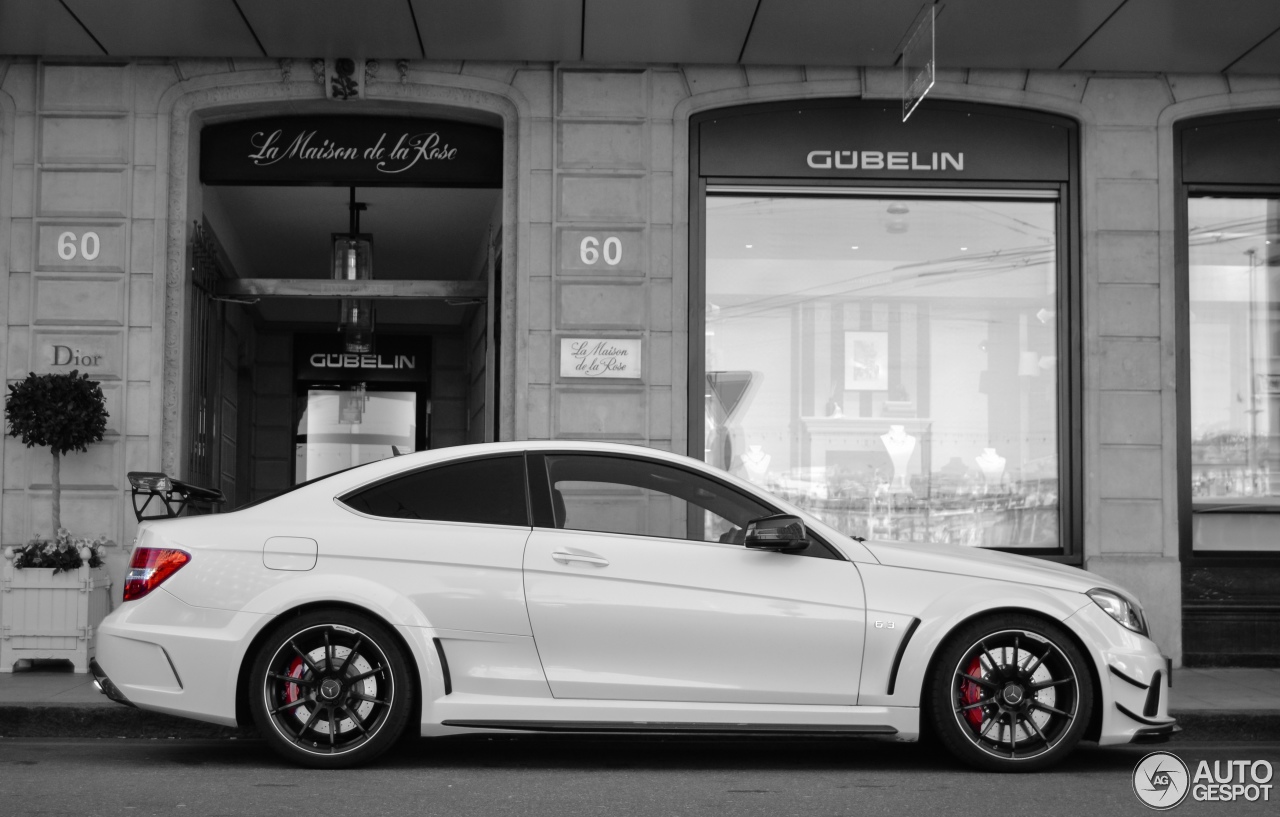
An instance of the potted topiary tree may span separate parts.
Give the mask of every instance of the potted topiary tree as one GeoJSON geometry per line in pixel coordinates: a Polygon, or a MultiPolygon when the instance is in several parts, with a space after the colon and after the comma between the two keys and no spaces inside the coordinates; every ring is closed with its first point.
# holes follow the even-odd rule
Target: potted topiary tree
{"type": "Polygon", "coordinates": [[[111,544],[104,536],[75,538],[61,526],[61,458],[70,452],[86,452],[89,444],[103,440],[108,414],[100,384],[74,371],[64,374],[32,374],[9,387],[5,409],[9,436],[20,438],[28,447],[47,446],[51,453],[51,506],[52,538],[46,539],[39,535],[23,546],[6,548],[0,592],[0,619],[5,625],[0,634],[0,672],[11,672],[16,660],[55,657],[72,661],[77,671],[88,671],[88,643],[109,605],[110,582],[103,567],[103,548],[111,544]]]}

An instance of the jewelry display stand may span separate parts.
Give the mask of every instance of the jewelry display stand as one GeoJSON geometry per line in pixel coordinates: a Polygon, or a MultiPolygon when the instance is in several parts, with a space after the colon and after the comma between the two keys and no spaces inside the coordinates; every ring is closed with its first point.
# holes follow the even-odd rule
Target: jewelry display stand
{"type": "Polygon", "coordinates": [[[908,483],[908,469],[911,458],[916,448],[917,438],[907,433],[904,425],[891,425],[888,433],[881,435],[880,439],[888,453],[893,466],[894,473],[889,489],[891,493],[913,493],[908,483]]]}
{"type": "Polygon", "coordinates": [[[762,486],[766,485],[766,478],[771,460],[771,455],[764,453],[762,445],[749,445],[747,453],[740,455],[740,459],[746,472],[746,478],[754,484],[762,486]]]}
{"type": "Polygon", "coordinates": [[[1006,463],[1006,459],[998,455],[994,448],[984,448],[982,454],[974,459],[983,474],[985,486],[989,489],[993,486],[1000,486],[1006,463]]]}

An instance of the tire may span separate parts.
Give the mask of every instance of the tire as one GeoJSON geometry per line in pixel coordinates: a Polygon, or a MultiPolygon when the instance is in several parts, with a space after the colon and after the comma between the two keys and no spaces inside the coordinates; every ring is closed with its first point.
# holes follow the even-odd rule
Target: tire
{"type": "Polygon", "coordinates": [[[346,610],[319,610],[279,623],[262,643],[251,670],[249,693],[254,723],[274,750],[292,762],[315,768],[344,768],[369,762],[387,750],[405,732],[415,692],[402,648],[387,628],[371,617],[346,610]]]}
{"type": "Polygon", "coordinates": [[[1042,770],[1059,762],[1076,747],[1091,718],[1095,694],[1086,658],[1062,627],[1032,615],[1012,613],[995,615],[966,624],[947,639],[935,662],[927,698],[930,718],[939,742],[960,761],[984,771],[1014,772],[1042,770]]]}

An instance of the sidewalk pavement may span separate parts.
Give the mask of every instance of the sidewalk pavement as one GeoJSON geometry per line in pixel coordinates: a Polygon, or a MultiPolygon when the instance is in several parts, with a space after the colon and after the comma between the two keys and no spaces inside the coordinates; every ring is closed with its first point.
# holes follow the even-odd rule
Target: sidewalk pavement
{"type": "MultiPolygon", "coordinates": [[[[252,730],[231,729],[136,710],[110,701],[94,688],[91,674],[72,672],[57,665],[43,665],[0,675],[0,737],[172,737],[253,737],[252,730]]],[[[1175,668],[1169,708],[1185,730],[1178,740],[1280,740],[1280,669],[1224,668],[1175,668]]]]}

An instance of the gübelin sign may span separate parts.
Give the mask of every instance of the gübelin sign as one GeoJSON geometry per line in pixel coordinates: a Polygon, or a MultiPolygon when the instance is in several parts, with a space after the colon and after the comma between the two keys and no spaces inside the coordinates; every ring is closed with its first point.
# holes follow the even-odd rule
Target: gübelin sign
{"type": "Polygon", "coordinates": [[[201,181],[207,184],[249,184],[398,186],[501,187],[502,161],[502,130],[493,127],[442,120],[401,117],[361,116],[304,116],[247,120],[208,126],[201,133],[201,181]]]}
{"type": "Polygon", "coordinates": [[[353,353],[345,351],[341,335],[335,333],[322,335],[304,334],[296,335],[294,344],[295,379],[316,382],[379,382],[426,383],[430,377],[431,350],[429,337],[386,334],[376,334],[375,349],[370,353],[353,353]]]}
{"type": "Polygon", "coordinates": [[[366,370],[405,369],[413,370],[417,368],[419,356],[402,354],[386,355],[381,354],[340,352],[336,353],[315,352],[307,358],[308,365],[316,369],[359,369],[366,370]]]}
{"type": "Polygon", "coordinates": [[[901,107],[874,100],[819,100],[802,104],[774,104],[721,110],[699,115],[696,125],[698,175],[713,179],[829,179],[1065,182],[1071,179],[1077,126],[1064,117],[989,105],[963,104],[940,100],[919,108],[904,125],[901,107]]]}
{"type": "Polygon", "coordinates": [[[807,156],[808,167],[816,169],[841,169],[887,170],[934,171],[951,169],[964,172],[964,152],[931,151],[922,153],[915,151],[843,150],[811,150],[807,156]]]}

